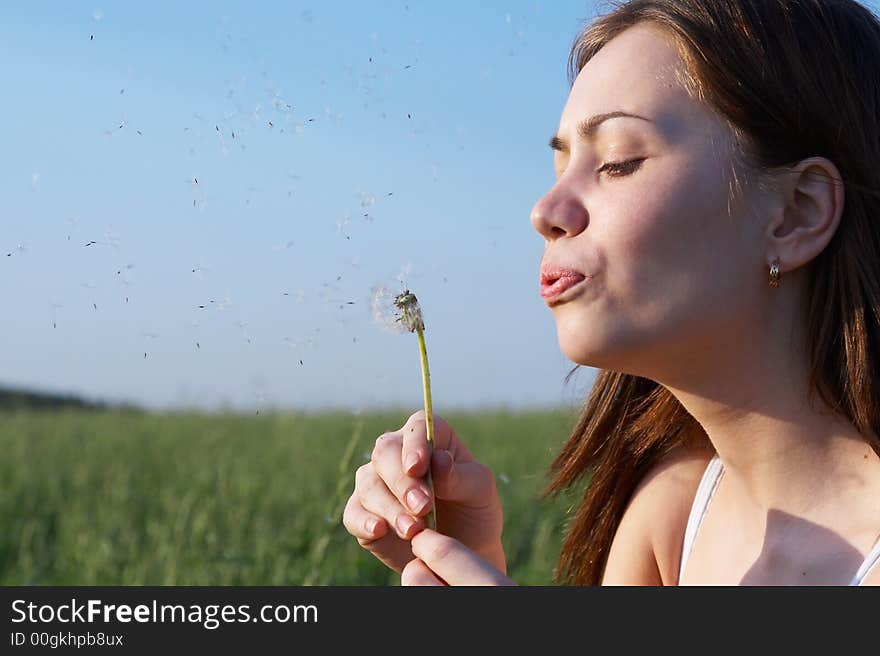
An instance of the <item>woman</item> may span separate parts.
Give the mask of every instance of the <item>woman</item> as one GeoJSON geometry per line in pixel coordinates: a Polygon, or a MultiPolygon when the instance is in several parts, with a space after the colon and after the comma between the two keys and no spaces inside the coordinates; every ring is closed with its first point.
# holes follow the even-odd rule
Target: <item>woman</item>
{"type": "MultiPolygon", "coordinates": [[[[576,40],[569,60],[573,84],[552,145],[557,181],[532,209],[531,222],[547,244],[541,270],[542,295],[556,319],[560,348],[572,362],[601,369],[575,429],[552,465],[551,493],[590,479],[583,501],[570,522],[557,573],[562,584],[684,584],[839,585],[880,583],[880,400],[880,21],[855,0],[631,0],[590,24],[576,40]]],[[[508,584],[501,539],[502,513],[491,472],[474,460],[449,425],[438,419],[435,452],[429,459],[422,414],[417,412],[401,429],[378,439],[371,461],[359,469],[343,523],[367,550],[402,574],[403,584],[508,584]],[[440,533],[423,528],[430,504],[424,478],[431,460],[440,533]]]]}

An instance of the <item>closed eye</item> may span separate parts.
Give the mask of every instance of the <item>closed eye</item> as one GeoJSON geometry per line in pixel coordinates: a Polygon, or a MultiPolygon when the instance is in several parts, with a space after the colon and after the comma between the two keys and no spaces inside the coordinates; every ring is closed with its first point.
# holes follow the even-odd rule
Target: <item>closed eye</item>
{"type": "Polygon", "coordinates": [[[610,177],[624,177],[633,173],[638,170],[646,158],[641,158],[624,162],[614,162],[604,164],[598,171],[599,173],[606,171],[610,177]]]}

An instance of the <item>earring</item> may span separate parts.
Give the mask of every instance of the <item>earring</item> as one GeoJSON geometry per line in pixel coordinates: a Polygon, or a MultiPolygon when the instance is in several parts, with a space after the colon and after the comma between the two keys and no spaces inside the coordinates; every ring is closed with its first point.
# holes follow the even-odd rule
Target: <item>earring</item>
{"type": "Polygon", "coordinates": [[[769,286],[773,288],[778,288],[780,285],[780,272],[778,264],[778,260],[775,260],[772,265],[770,269],[770,279],[769,286]]]}

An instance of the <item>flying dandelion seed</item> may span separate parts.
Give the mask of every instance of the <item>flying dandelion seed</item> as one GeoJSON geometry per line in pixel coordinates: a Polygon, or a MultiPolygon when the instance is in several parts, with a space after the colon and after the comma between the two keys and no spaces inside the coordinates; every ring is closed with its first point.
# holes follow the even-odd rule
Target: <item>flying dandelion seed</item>
{"type": "Polygon", "coordinates": [[[52,311],[52,325],[53,329],[57,329],[57,313],[58,309],[62,308],[64,305],[57,303],[53,302],[51,303],[52,311]]]}
{"type": "Polygon", "coordinates": [[[259,386],[255,391],[256,401],[257,399],[257,404],[256,415],[259,415],[262,408],[265,404],[266,398],[264,392],[259,386]]]}
{"type": "Polygon", "coordinates": [[[13,250],[6,253],[6,257],[10,257],[14,255],[22,255],[26,253],[28,249],[23,243],[19,243],[13,250]]]}
{"type": "Polygon", "coordinates": [[[203,264],[201,262],[198,266],[194,266],[191,270],[194,275],[200,279],[204,279],[206,272],[210,272],[210,268],[207,267],[203,264]]]}
{"type": "Polygon", "coordinates": [[[348,214],[341,219],[338,219],[336,223],[337,227],[337,232],[343,235],[347,241],[351,239],[349,234],[345,230],[345,226],[351,223],[351,218],[350,214],[348,214]]]}
{"type": "Polygon", "coordinates": [[[108,230],[106,231],[104,236],[106,241],[102,244],[113,247],[119,253],[120,248],[118,239],[114,238],[112,234],[112,224],[108,226],[108,230]]]}
{"type": "Polygon", "coordinates": [[[77,225],[79,224],[79,220],[75,218],[71,217],[67,217],[67,221],[71,224],[70,232],[67,236],[67,240],[70,241],[71,237],[71,233],[75,230],[77,225]]]}
{"type": "Polygon", "coordinates": [[[214,300],[208,301],[212,304],[215,304],[215,310],[222,311],[231,305],[232,305],[232,300],[230,297],[226,296],[222,301],[218,302],[214,300]]]}
{"type": "Polygon", "coordinates": [[[248,335],[246,329],[247,323],[239,320],[238,324],[242,332],[243,337],[245,338],[248,344],[252,344],[251,339],[248,335]]]}
{"type": "Polygon", "coordinates": [[[100,22],[102,19],[104,15],[102,10],[101,9],[97,9],[95,10],[94,10],[92,15],[95,22],[100,22]]]}

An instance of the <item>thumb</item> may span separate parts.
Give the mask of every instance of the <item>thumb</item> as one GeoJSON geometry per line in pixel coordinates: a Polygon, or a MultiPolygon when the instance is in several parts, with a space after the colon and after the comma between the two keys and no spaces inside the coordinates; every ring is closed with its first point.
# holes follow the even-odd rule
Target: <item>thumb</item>
{"type": "Polygon", "coordinates": [[[496,495],[494,476],[489,468],[479,462],[455,462],[451,452],[444,450],[436,450],[432,456],[432,476],[435,494],[438,499],[461,503],[469,506],[480,507],[489,505],[496,495]]]}

